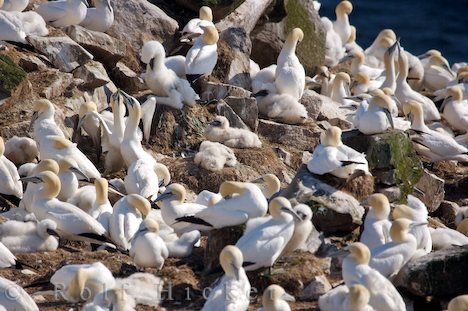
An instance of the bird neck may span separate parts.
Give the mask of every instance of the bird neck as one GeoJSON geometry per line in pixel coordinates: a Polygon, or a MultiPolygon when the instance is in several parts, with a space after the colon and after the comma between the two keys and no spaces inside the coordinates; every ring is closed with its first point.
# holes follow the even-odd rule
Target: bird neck
{"type": "Polygon", "coordinates": [[[40,189],[39,195],[41,198],[48,199],[52,199],[56,198],[59,193],[60,193],[61,187],[59,179],[57,177],[57,181],[53,181],[46,183],[44,183],[40,189]]]}
{"type": "Polygon", "coordinates": [[[124,134],[124,139],[129,139],[137,136],[137,130],[138,126],[141,116],[141,110],[140,106],[136,105],[130,111],[128,116],[124,134]]]}
{"type": "Polygon", "coordinates": [[[295,53],[297,45],[297,40],[291,37],[288,37],[280,53],[278,58],[280,59],[284,57],[286,57],[290,55],[295,55],[295,53]]]}

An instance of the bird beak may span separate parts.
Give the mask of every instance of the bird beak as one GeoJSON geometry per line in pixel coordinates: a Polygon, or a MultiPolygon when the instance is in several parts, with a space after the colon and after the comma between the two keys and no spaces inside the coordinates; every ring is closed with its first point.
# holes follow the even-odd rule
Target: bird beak
{"type": "Polygon", "coordinates": [[[301,219],[295,211],[288,207],[283,206],[282,208],[281,206],[281,210],[291,215],[297,219],[297,220],[301,220],[301,219]]]}
{"type": "Polygon", "coordinates": [[[83,3],[87,6],[85,7],[89,7],[89,4],[87,0],[82,0],[82,4],[83,3]]]}
{"type": "Polygon", "coordinates": [[[264,177],[262,176],[256,179],[251,181],[251,183],[261,183],[265,182],[264,177]]]}
{"type": "Polygon", "coordinates": [[[295,298],[291,295],[285,292],[282,296],[282,298],[281,296],[282,300],[293,302],[295,302],[295,298]]]}
{"type": "Polygon", "coordinates": [[[237,281],[238,280],[239,282],[240,278],[240,268],[236,267],[236,266],[233,262],[231,265],[235,275],[237,281]]]}
{"type": "Polygon", "coordinates": [[[160,188],[164,186],[165,186],[165,181],[163,180],[161,180],[158,185],[159,187],[160,188]]]}
{"type": "Polygon", "coordinates": [[[387,108],[384,108],[383,110],[387,117],[392,128],[392,129],[396,128],[394,126],[393,118],[390,112],[387,108]]]}
{"type": "Polygon", "coordinates": [[[428,225],[428,222],[414,222],[410,224],[410,227],[417,227],[424,226],[428,225]]]}
{"type": "Polygon", "coordinates": [[[399,38],[398,38],[393,45],[388,48],[387,50],[390,55],[392,55],[398,47],[399,45],[399,38]]]}
{"type": "Polygon", "coordinates": [[[174,194],[171,192],[166,192],[160,195],[154,200],[152,201],[155,202],[159,202],[169,198],[174,194]]]}
{"type": "Polygon", "coordinates": [[[123,96],[126,101],[127,104],[130,104],[130,106],[133,106],[133,102],[130,95],[129,95],[125,92],[122,90],[120,88],[118,92],[123,96]]]}
{"type": "Polygon", "coordinates": [[[354,55],[353,54],[349,54],[345,56],[341,59],[340,63],[341,62],[344,62],[354,59],[354,55]]]}
{"type": "Polygon", "coordinates": [[[49,235],[54,236],[58,238],[60,238],[60,236],[56,231],[51,229],[47,229],[46,231],[49,235]]]}
{"type": "Polygon", "coordinates": [[[29,177],[24,177],[19,179],[19,181],[26,182],[24,183],[28,182],[35,183],[35,184],[42,183],[43,181],[40,177],[36,176],[31,176],[29,177]]]}
{"type": "Polygon", "coordinates": [[[266,90],[260,90],[260,91],[256,93],[251,95],[251,96],[255,98],[260,97],[268,96],[269,94],[270,93],[266,90]]]}
{"type": "Polygon", "coordinates": [[[220,126],[221,124],[221,122],[217,120],[210,122],[209,125],[216,126],[220,126]]]}
{"type": "Polygon", "coordinates": [[[89,182],[90,181],[88,176],[80,169],[77,167],[70,167],[69,170],[78,175],[82,177],[87,181],[89,182]]]}
{"type": "Polygon", "coordinates": [[[34,124],[38,117],[38,112],[36,111],[34,111],[32,116],[29,128],[29,132],[32,129],[34,124]]]}

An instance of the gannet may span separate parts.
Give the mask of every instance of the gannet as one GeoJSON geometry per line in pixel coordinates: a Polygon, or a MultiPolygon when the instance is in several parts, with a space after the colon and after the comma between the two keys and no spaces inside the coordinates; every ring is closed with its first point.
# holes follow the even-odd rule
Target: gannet
{"type": "MultiPolygon", "coordinates": [[[[396,205],[392,213],[393,219],[406,218],[414,222],[421,223],[427,222],[428,213],[427,208],[419,199],[409,194],[408,199],[408,205],[396,205]]],[[[430,232],[428,226],[414,226],[410,228],[409,233],[416,237],[417,243],[417,248],[427,253],[431,252],[432,248],[432,244],[430,232]]]]}
{"type": "Polygon", "coordinates": [[[408,232],[411,226],[427,225],[427,222],[421,223],[413,223],[410,219],[401,218],[394,220],[390,228],[390,233],[391,241],[375,247],[371,249],[371,258],[369,264],[369,266],[377,270],[384,276],[389,278],[395,276],[400,270],[413,256],[417,249],[417,243],[416,239],[412,234],[408,232]]]}
{"type": "Polygon", "coordinates": [[[319,297],[319,306],[321,311],[375,311],[377,310],[368,305],[370,298],[370,294],[367,288],[360,284],[356,284],[348,288],[345,284],[331,290],[325,294],[319,297]]]}
{"type": "Polygon", "coordinates": [[[300,249],[305,246],[305,242],[310,235],[313,229],[312,218],[312,212],[311,208],[307,205],[303,204],[297,204],[293,209],[300,218],[294,218],[294,231],[293,235],[282,252],[281,257],[286,256],[293,252],[297,249],[300,249]]]}
{"type": "Polygon", "coordinates": [[[193,203],[185,203],[186,195],[186,190],[182,185],[174,183],[170,185],[166,188],[165,192],[158,196],[158,198],[154,201],[157,202],[161,210],[161,215],[165,223],[173,228],[177,234],[191,231],[193,230],[186,228],[190,225],[179,222],[175,219],[188,215],[193,215],[207,207],[204,205],[193,203]]]}
{"type": "Polygon", "coordinates": [[[348,39],[345,43],[344,45],[347,54],[356,52],[357,51],[363,52],[363,51],[362,47],[357,44],[356,41],[356,27],[354,26],[350,26],[351,32],[351,34],[348,39]]]}
{"type": "Polygon", "coordinates": [[[411,114],[412,118],[411,127],[411,133],[410,137],[417,152],[433,161],[452,160],[467,162],[468,160],[468,149],[459,144],[451,137],[436,131],[432,130],[426,126],[424,122],[423,109],[420,103],[413,100],[411,100],[403,105],[403,110],[406,115],[411,114]]]}
{"type": "MultiPolygon", "coordinates": [[[[46,136],[53,135],[65,137],[63,132],[55,121],[54,117],[55,113],[55,109],[53,104],[49,100],[45,99],[40,99],[34,103],[33,109],[33,113],[31,122],[31,126],[33,126],[33,135],[40,148],[43,140],[45,140],[46,136]]],[[[42,158],[48,158],[42,154],[41,148],[40,151],[42,158]]]]}
{"type": "Polygon", "coordinates": [[[330,97],[333,83],[335,76],[335,74],[330,73],[330,72],[326,66],[321,66],[318,70],[318,74],[311,79],[315,81],[321,85],[320,93],[325,96],[330,97]]]}
{"type": "Polygon", "coordinates": [[[70,238],[79,238],[75,236],[90,238],[102,241],[106,240],[104,237],[106,230],[100,223],[88,214],[77,207],[69,203],[60,201],[55,198],[61,189],[60,181],[57,175],[50,171],[45,171],[34,176],[23,178],[22,181],[42,184],[42,187],[37,190],[34,199],[34,203],[32,206],[32,211],[39,221],[46,219],[52,219],[57,225],[57,231],[61,237],[70,238]]]}
{"type": "Polygon", "coordinates": [[[334,101],[344,106],[355,106],[354,102],[347,98],[350,96],[349,91],[349,87],[351,83],[351,80],[349,75],[343,72],[340,72],[336,74],[331,87],[330,98],[334,101]]]}
{"type": "Polygon", "coordinates": [[[390,232],[391,223],[388,219],[390,211],[390,205],[386,196],[379,193],[371,195],[368,199],[368,202],[370,206],[369,212],[367,214],[364,223],[364,229],[360,238],[360,242],[364,243],[370,250],[378,246],[383,245],[391,241],[390,232]]]}
{"type": "Polygon", "coordinates": [[[205,130],[204,134],[207,139],[214,142],[219,142],[229,147],[236,148],[260,148],[262,144],[260,140],[256,134],[248,130],[244,129],[230,127],[229,121],[226,117],[222,116],[216,116],[214,120],[208,124],[205,130]]]}
{"type": "Polygon", "coordinates": [[[381,79],[383,73],[382,69],[375,68],[365,65],[365,54],[360,51],[356,51],[348,57],[352,57],[351,68],[351,75],[354,76],[360,72],[362,72],[366,73],[371,80],[381,79]]]}
{"type": "Polygon", "coordinates": [[[336,19],[333,23],[333,28],[335,32],[339,35],[343,46],[347,43],[352,33],[352,30],[349,21],[349,14],[353,11],[353,7],[351,2],[345,0],[340,2],[335,9],[336,19]]]}
{"type": "Polygon", "coordinates": [[[61,201],[66,201],[72,197],[78,189],[79,185],[79,179],[88,179],[88,177],[80,170],[76,161],[70,158],[62,158],[57,161],[59,168],[59,173],[57,174],[60,180],[60,184],[65,186],[62,186],[59,193],[56,198],[61,201]],[[77,177],[80,176],[80,178],[77,177]]]}
{"type": "Polygon", "coordinates": [[[20,268],[21,264],[17,261],[17,259],[11,251],[1,242],[0,243],[0,269],[4,268],[8,268],[13,266],[20,268]]]}
{"type": "Polygon", "coordinates": [[[305,71],[295,53],[297,43],[302,41],[304,37],[303,31],[299,28],[294,28],[288,36],[280,53],[277,60],[277,66],[275,74],[275,85],[279,94],[288,94],[292,96],[297,100],[300,100],[304,91],[305,83],[305,71]]]}
{"type": "Polygon", "coordinates": [[[246,311],[250,302],[250,292],[251,288],[249,280],[243,268],[243,254],[236,246],[228,245],[223,248],[220,254],[220,264],[225,273],[221,279],[217,284],[215,288],[213,288],[201,311],[233,310],[246,311]]]}
{"type": "Polygon", "coordinates": [[[28,44],[26,37],[31,35],[40,36],[45,36],[49,34],[44,19],[39,14],[30,11],[26,12],[18,12],[14,11],[8,12],[0,9],[0,40],[19,42],[24,44],[28,44]]]}
{"type": "Polygon", "coordinates": [[[384,54],[388,48],[394,44],[396,40],[396,36],[393,30],[389,29],[383,29],[378,35],[371,45],[364,51],[365,55],[365,64],[375,68],[384,68],[384,54]]]}
{"type": "Polygon", "coordinates": [[[414,100],[421,103],[423,108],[424,116],[424,120],[429,121],[438,120],[440,119],[440,115],[434,103],[430,99],[423,95],[415,91],[411,88],[407,82],[408,72],[408,59],[405,53],[401,53],[398,60],[399,68],[399,72],[396,83],[395,96],[402,104],[407,102],[411,100],[414,100]]]}
{"type": "Polygon", "coordinates": [[[255,94],[263,90],[271,90],[275,89],[276,91],[276,87],[274,84],[275,80],[275,76],[277,65],[273,64],[269,66],[262,69],[253,76],[251,77],[252,81],[251,85],[253,94],[255,94]]]}
{"type": "Polygon", "coordinates": [[[100,262],[97,262],[92,264],[78,264],[66,265],[57,270],[51,278],[50,281],[61,296],[67,301],[71,302],[88,301],[92,301],[96,295],[105,290],[112,289],[115,285],[115,280],[112,274],[107,267],[100,262]]]}
{"type": "Polygon", "coordinates": [[[15,196],[16,198],[21,199],[23,196],[23,188],[21,183],[20,178],[15,165],[9,160],[4,156],[5,146],[4,141],[2,137],[0,137],[0,190],[0,194],[15,196]]]}
{"type": "Polygon", "coordinates": [[[160,271],[164,265],[164,261],[169,257],[169,252],[165,243],[159,235],[159,226],[156,220],[150,219],[144,219],[143,224],[146,230],[143,232],[136,234],[132,242],[130,250],[130,255],[137,266],[143,268],[155,268],[160,271]]]}
{"type": "Polygon", "coordinates": [[[122,287],[123,288],[117,287],[111,289],[103,291],[96,295],[92,302],[86,303],[80,311],[94,311],[109,310],[113,310],[134,311],[137,304],[135,300],[131,295],[127,294],[126,290],[122,287]]]}
{"type": "Polygon", "coordinates": [[[267,287],[264,292],[262,298],[262,307],[256,311],[290,311],[291,309],[287,301],[294,302],[295,298],[291,295],[285,292],[285,290],[279,285],[274,284],[267,287]]]}
{"type": "Polygon", "coordinates": [[[370,306],[377,310],[382,311],[407,310],[405,304],[401,296],[392,283],[385,277],[376,270],[369,266],[369,262],[371,257],[371,253],[366,245],[357,241],[346,248],[351,253],[343,259],[342,268],[343,280],[348,287],[358,284],[365,286],[369,291],[371,296],[369,302],[370,306]]]}
{"type": "Polygon", "coordinates": [[[194,158],[194,163],[204,168],[211,171],[218,171],[223,169],[225,165],[233,167],[237,164],[237,160],[233,151],[228,147],[224,145],[219,143],[214,142],[208,141],[204,141],[200,144],[199,151],[194,158]]]}
{"type": "MultiPolygon", "coordinates": [[[[97,147],[101,147],[101,138],[100,119],[93,114],[97,112],[97,106],[95,102],[91,101],[87,101],[80,105],[78,114],[79,118],[77,129],[75,134],[74,132],[74,137],[81,135],[81,129],[83,129],[86,133],[92,140],[94,145],[97,147]]],[[[113,127],[113,119],[107,119],[101,115],[108,126],[109,127],[113,127]]]]}
{"type": "Polygon", "coordinates": [[[307,165],[308,170],[312,173],[320,175],[329,173],[340,178],[348,178],[357,171],[360,170],[369,175],[368,163],[364,155],[343,144],[341,140],[341,130],[337,127],[330,127],[325,133],[321,140],[321,144],[316,147],[310,160],[307,165]]]}
{"type": "Polygon", "coordinates": [[[39,309],[35,302],[22,287],[15,283],[7,279],[0,277],[0,309],[4,308],[5,311],[12,310],[37,311],[39,311],[39,309]],[[12,299],[13,296],[16,299],[12,299]]]}
{"type": "Polygon", "coordinates": [[[185,65],[185,60],[186,60],[185,56],[181,55],[173,55],[175,56],[170,56],[165,58],[165,64],[167,68],[173,70],[179,78],[186,78],[185,65]]]}
{"type": "Polygon", "coordinates": [[[203,35],[196,39],[191,49],[187,52],[185,60],[185,71],[188,81],[192,82],[202,75],[210,75],[216,64],[218,55],[217,48],[217,44],[219,37],[218,32],[214,26],[202,26],[203,31],[203,35]]]}
{"type": "Polygon", "coordinates": [[[333,29],[333,24],[331,20],[326,17],[321,17],[321,22],[324,27],[326,35],[325,48],[325,65],[329,67],[335,66],[341,59],[345,56],[346,50],[343,46],[343,44],[339,34],[333,29]]]}
{"type": "Polygon", "coordinates": [[[212,9],[206,6],[202,6],[199,10],[199,18],[192,19],[186,24],[182,30],[182,35],[180,41],[185,42],[192,44],[199,36],[203,35],[204,31],[203,31],[202,27],[214,26],[213,21],[212,9]]]}
{"type": "Polygon", "coordinates": [[[115,203],[112,214],[109,221],[109,232],[111,239],[125,250],[129,250],[131,247],[130,241],[138,231],[141,224],[151,210],[151,207],[149,201],[137,194],[129,194],[115,203]]]}
{"type": "Polygon", "coordinates": [[[261,114],[269,118],[282,123],[291,124],[295,125],[304,123],[308,117],[307,109],[294,97],[288,94],[278,94],[274,92],[265,91],[268,93],[266,96],[256,96],[257,100],[258,109],[261,114]]]}
{"type": "Polygon", "coordinates": [[[170,179],[170,175],[166,166],[159,163],[151,163],[143,159],[138,159],[129,166],[124,180],[126,192],[129,194],[138,194],[147,199],[152,200],[156,199],[159,191],[160,184],[168,185],[170,179]],[[160,176],[164,176],[164,179],[161,179],[160,176]]]}
{"type": "MultiPolygon", "coordinates": [[[[259,187],[252,183],[235,182],[231,181],[227,181],[222,183],[219,189],[219,193],[223,196],[224,200],[219,201],[218,203],[200,210],[194,213],[187,213],[175,219],[176,222],[188,223],[193,224],[189,227],[193,230],[207,231],[220,228],[233,226],[245,223],[250,218],[261,217],[266,214],[268,204],[266,199],[262,193],[259,187]],[[227,196],[233,196],[228,199],[227,196]]],[[[160,197],[165,197],[172,196],[162,194],[160,197]]]]}
{"type": "Polygon", "coordinates": [[[50,251],[55,251],[58,247],[58,240],[59,236],[56,231],[57,225],[53,220],[45,219],[37,223],[33,222],[23,222],[11,220],[6,222],[7,223],[0,224],[0,241],[10,250],[15,253],[43,252],[50,251]]]}
{"type": "Polygon", "coordinates": [[[36,11],[40,15],[44,18],[45,21],[49,23],[53,26],[59,28],[80,24],[86,17],[88,4],[87,0],[57,0],[59,1],[48,2],[40,4],[36,11]]]}
{"type": "Polygon", "coordinates": [[[168,68],[165,64],[165,51],[163,46],[158,41],[148,41],[143,45],[141,53],[141,59],[143,63],[147,64],[145,77],[144,78],[146,84],[156,96],[157,103],[167,105],[177,109],[182,109],[184,104],[191,106],[195,105],[196,101],[199,97],[192,88],[187,80],[179,78],[174,71],[168,68]]]}
{"type": "Polygon", "coordinates": [[[12,136],[5,144],[4,156],[16,165],[19,166],[26,163],[35,161],[38,157],[38,149],[37,144],[32,138],[24,137],[12,136]]]}
{"type": "Polygon", "coordinates": [[[114,19],[114,14],[113,9],[111,5],[110,0],[94,0],[95,8],[87,8],[86,15],[83,21],[79,22],[80,26],[82,26],[90,30],[101,32],[105,32],[113,25],[114,19]]]}
{"type": "Polygon", "coordinates": [[[24,177],[29,176],[34,169],[37,165],[37,163],[31,162],[27,162],[29,163],[25,163],[18,167],[18,173],[20,177],[24,177]]]}
{"type": "Polygon", "coordinates": [[[97,178],[94,183],[95,193],[95,199],[93,203],[91,208],[87,211],[93,218],[97,219],[106,230],[109,233],[109,224],[111,216],[113,212],[113,208],[108,198],[108,184],[107,179],[103,178],[97,178]]]}
{"type": "Polygon", "coordinates": [[[447,311],[462,311],[467,309],[468,307],[468,295],[461,295],[454,298],[449,302],[447,311]]]}
{"type": "Polygon", "coordinates": [[[453,86],[447,90],[447,96],[442,105],[441,106],[442,115],[444,119],[448,122],[453,129],[460,131],[464,133],[468,132],[468,99],[463,98],[462,89],[458,86],[453,86]]]}
{"type": "Polygon", "coordinates": [[[14,11],[21,12],[25,10],[29,3],[29,0],[3,0],[3,4],[2,6],[0,2],[0,10],[9,11],[14,11]]]}
{"type": "Polygon", "coordinates": [[[194,231],[186,232],[181,235],[180,238],[170,242],[165,241],[167,248],[169,252],[169,257],[182,258],[190,256],[192,253],[193,248],[200,240],[201,235],[199,231],[195,230],[194,231]]]}
{"type": "Polygon", "coordinates": [[[388,88],[394,93],[397,87],[396,82],[395,56],[395,51],[397,51],[398,41],[394,41],[396,42],[386,50],[383,55],[384,69],[385,78],[383,82],[380,86],[381,89],[388,88]]]}
{"type": "Polygon", "coordinates": [[[392,108],[392,103],[390,99],[381,89],[377,89],[372,92],[373,97],[368,101],[370,105],[361,105],[354,116],[353,121],[353,125],[361,132],[367,135],[381,133],[390,128],[394,128],[393,118],[390,111],[392,108]]]}
{"type": "MultiPolygon", "coordinates": [[[[390,100],[389,104],[390,108],[389,110],[394,119],[403,121],[403,119],[402,118],[398,119],[399,110],[402,110],[401,104],[398,100],[394,95],[394,91],[392,91],[392,89],[388,87],[386,87],[381,88],[381,89],[386,96],[387,94],[388,99],[390,100]]],[[[404,122],[407,122],[408,127],[406,128],[407,130],[410,126],[410,122],[406,121],[404,122]]],[[[398,128],[397,124],[395,124],[395,128],[398,128]]]]}
{"type": "Polygon", "coordinates": [[[353,95],[358,95],[369,92],[376,89],[380,86],[380,83],[375,83],[374,84],[375,80],[372,80],[372,84],[371,81],[368,75],[364,72],[359,72],[354,76],[352,81],[350,85],[350,90],[353,95]]]}
{"type": "Polygon", "coordinates": [[[294,218],[299,218],[292,208],[290,202],[283,197],[276,197],[269,203],[269,210],[271,217],[268,221],[263,222],[254,227],[250,227],[238,241],[235,245],[242,251],[244,258],[244,267],[247,271],[251,271],[265,267],[271,267],[279,257],[294,233],[294,218]]]}
{"type": "Polygon", "coordinates": [[[449,82],[455,78],[454,74],[448,65],[447,60],[440,55],[435,54],[429,57],[428,62],[424,66],[424,79],[423,81],[424,87],[431,91],[433,91],[445,88],[449,82]]]}
{"type": "Polygon", "coordinates": [[[448,228],[428,228],[431,234],[432,246],[434,250],[438,250],[443,249],[450,248],[454,246],[459,246],[468,245],[468,237],[459,231],[448,228]]]}

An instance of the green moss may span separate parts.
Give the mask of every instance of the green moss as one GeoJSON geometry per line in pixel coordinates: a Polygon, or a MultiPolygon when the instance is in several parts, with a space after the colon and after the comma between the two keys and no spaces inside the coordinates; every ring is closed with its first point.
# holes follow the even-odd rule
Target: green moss
{"type": "Polygon", "coordinates": [[[11,94],[14,89],[21,83],[26,76],[26,72],[20,67],[13,62],[8,56],[4,55],[0,55],[0,91],[6,92],[7,94],[11,94]]]}
{"type": "MultiPolygon", "coordinates": [[[[321,27],[319,30],[316,25],[311,21],[313,17],[311,17],[305,8],[306,6],[306,1],[300,0],[287,0],[285,3],[285,7],[287,14],[287,16],[283,22],[284,32],[285,34],[289,34],[293,29],[297,27],[301,28],[304,33],[304,40],[297,45],[297,53],[301,60],[307,73],[310,75],[316,70],[316,68],[324,64],[325,56],[325,34],[321,27]]],[[[317,22],[320,20],[317,14],[317,22]]]]}

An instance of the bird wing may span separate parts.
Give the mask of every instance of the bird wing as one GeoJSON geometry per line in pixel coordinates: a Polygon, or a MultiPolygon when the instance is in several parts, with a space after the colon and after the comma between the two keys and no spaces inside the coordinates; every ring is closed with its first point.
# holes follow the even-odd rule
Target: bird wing
{"type": "Polygon", "coordinates": [[[319,145],[315,150],[310,161],[308,162],[307,166],[309,170],[313,173],[321,175],[331,172],[343,166],[338,157],[338,150],[333,147],[324,147],[323,145],[319,145]]]}
{"type": "Polygon", "coordinates": [[[370,261],[369,266],[370,266],[378,271],[386,277],[396,274],[404,264],[404,256],[399,253],[400,247],[395,245],[392,241],[389,243],[375,247],[372,251],[372,257],[370,261]]]}
{"type": "Polygon", "coordinates": [[[40,5],[36,10],[37,13],[43,17],[46,22],[54,21],[59,19],[67,15],[68,13],[67,7],[67,3],[64,1],[56,1],[52,2],[47,2],[40,5]]]}

